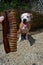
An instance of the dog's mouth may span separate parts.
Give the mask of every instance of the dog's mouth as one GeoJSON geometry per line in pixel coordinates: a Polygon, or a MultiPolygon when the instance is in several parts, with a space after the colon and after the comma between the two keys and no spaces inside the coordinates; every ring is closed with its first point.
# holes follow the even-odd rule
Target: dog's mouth
{"type": "Polygon", "coordinates": [[[26,19],[24,19],[23,22],[25,25],[28,23],[26,19]]]}

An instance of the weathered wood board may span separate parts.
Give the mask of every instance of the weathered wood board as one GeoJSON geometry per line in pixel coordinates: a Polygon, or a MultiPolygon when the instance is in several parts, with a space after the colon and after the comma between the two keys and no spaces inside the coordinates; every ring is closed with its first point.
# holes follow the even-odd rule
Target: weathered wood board
{"type": "Polygon", "coordinates": [[[2,15],[6,18],[5,19],[2,23],[3,32],[3,36],[4,48],[6,53],[13,52],[15,52],[17,49],[17,29],[16,16],[16,12],[13,10],[8,11],[10,10],[4,12],[0,15],[2,15]]]}

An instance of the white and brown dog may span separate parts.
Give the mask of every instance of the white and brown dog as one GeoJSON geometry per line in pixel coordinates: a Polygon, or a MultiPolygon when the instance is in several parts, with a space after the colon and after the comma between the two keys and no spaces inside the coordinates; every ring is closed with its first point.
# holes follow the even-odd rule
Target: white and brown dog
{"type": "Polygon", "coordinates": [[[19,26],[19,29],[17,33],[19,34],[19,40],[17,41],[19,41],[24,38],[25,39],[27,39],[27,34],[28,34],[31,27],[30,23],[29,23],[32,17],[32,14],[30,13],[24,13],[22,14],[21,15],[21,22],[19,26]]]}

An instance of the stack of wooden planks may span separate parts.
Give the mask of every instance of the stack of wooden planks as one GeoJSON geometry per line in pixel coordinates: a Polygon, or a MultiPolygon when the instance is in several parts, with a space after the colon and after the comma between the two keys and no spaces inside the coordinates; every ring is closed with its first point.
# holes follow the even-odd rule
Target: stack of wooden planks
{"type": "Polygon", "coordinates": [[[11,52],[15,52],[17,49],[17,29],[16,16],[16,11],[14,10],[8,10],[4,12],[0,15],[2,15],[6,18],[5,19],[2,23],[3,31],[3,39],[5,51],[7,53],[11,52]]]}

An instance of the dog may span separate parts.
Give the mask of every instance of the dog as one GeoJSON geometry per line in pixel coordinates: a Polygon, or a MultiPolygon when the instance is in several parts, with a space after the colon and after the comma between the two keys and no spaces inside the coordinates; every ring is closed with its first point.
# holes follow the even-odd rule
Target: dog
{"type": "Polygon", "coordinates": [[[22,13],[21,16],[21,22],[19,26],[19,29],[17,33],[19,34],[19,38],[18,41],[21,41],[24,37],[24,39],[28,39],[27,36],[29,33],[29,29],[30,31],[31,26],[29,22],[31,21],[32,15],[31,13],[22,13]]]}

